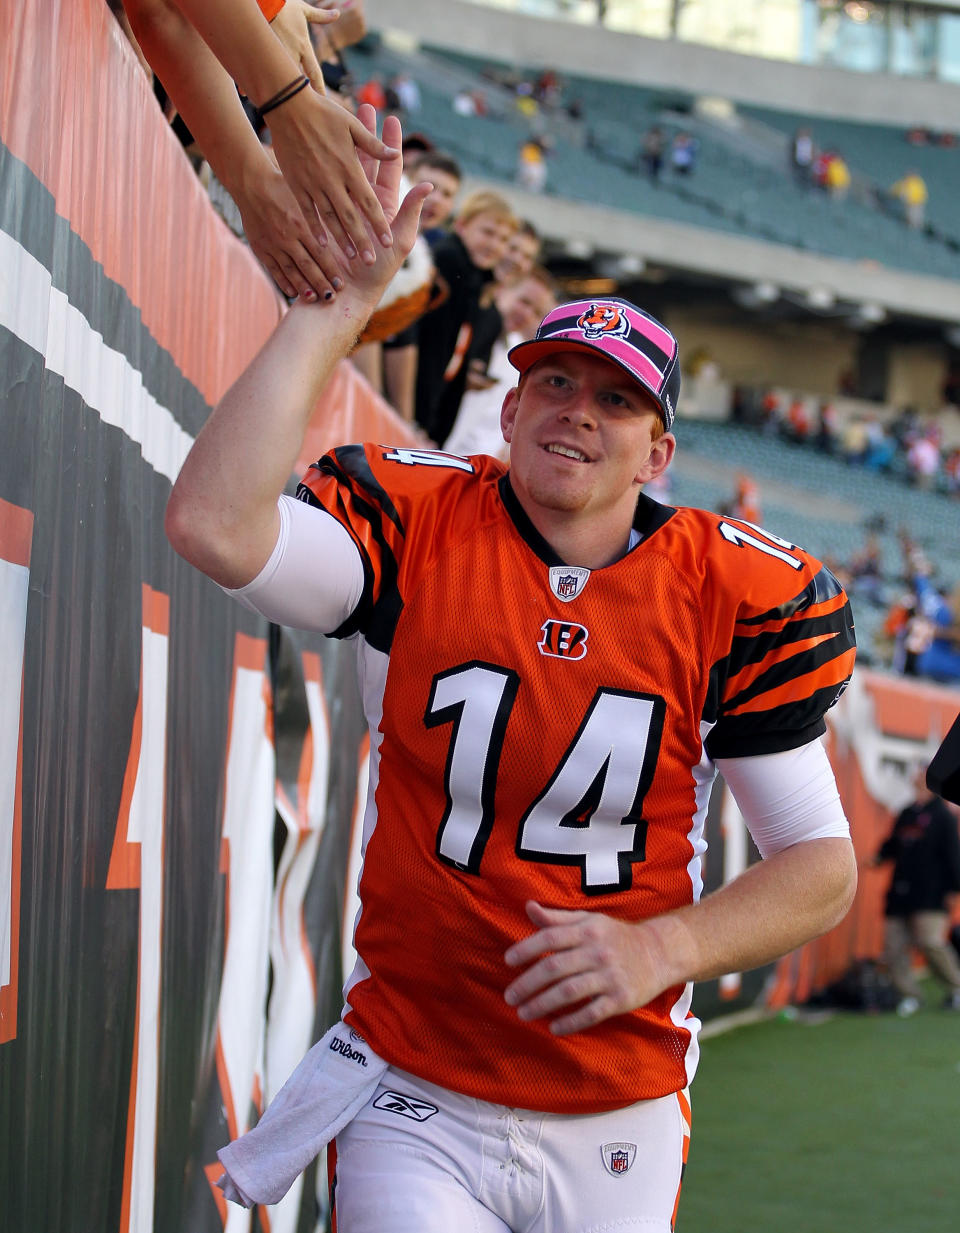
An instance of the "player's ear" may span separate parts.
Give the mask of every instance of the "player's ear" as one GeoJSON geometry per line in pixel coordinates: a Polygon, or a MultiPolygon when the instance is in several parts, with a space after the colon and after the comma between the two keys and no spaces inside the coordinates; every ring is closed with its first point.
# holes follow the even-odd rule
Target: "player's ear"
{"type": "Polygon", "coordinates": [[[672,433],[665,432],[652,444],[648,455],[635,476],[635,482],[641,485],[647,483],[661,475],[667,469],[672,459],[676,446],[676,439],[672,433]]]}
{"type": "Polygon", "coordinates": [[[502,434],[506,442],[511,442],[516,418],[519,396],[519,392],[516,387],[507,392],[504,398],[501,410],[500,422],[502,434]]]}

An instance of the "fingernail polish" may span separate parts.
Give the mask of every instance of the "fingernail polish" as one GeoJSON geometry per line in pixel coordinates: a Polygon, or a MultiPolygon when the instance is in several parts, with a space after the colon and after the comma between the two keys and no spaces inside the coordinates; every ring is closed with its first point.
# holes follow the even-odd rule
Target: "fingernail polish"
{"type": "Polygon", "coordinates": [[[344,285],[343,280],[339,277],[335,277],[332,284],[335,291],[338,291],[342,289],[344,285]]]}
{"type": "Polygon", "coordinates": [[[304,301],[310,302],[314,302],[318,299],[316,293],[312,290],[307,289],[303,294],[304,301]]]}
{"type": "Polygon", "coordinates": [[[324,293],[324,300],[327,302],[331,301],[334,297],[334,291],[329,290],[324,293]]]}

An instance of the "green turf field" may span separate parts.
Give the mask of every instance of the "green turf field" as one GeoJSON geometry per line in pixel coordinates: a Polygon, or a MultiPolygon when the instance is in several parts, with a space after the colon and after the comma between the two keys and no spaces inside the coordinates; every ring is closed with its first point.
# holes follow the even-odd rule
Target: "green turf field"
{"type": "Polygon", "coordinates": [[[944,1233],[960,1229],[960,1013],[939,1009],[941,995],[931,988],[928,1008],[905,1020],[891,1014],[837,1013],[820,1022],[769,1020],[704,1040],[700,1069],[692,1088],[693,1136],[677,1222],[677,1233],[944,1233]]]}

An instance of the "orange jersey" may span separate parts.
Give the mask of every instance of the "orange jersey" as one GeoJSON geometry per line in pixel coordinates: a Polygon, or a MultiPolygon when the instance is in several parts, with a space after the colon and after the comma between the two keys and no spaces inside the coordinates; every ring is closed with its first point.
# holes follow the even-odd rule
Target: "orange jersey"
{"type": "Polygon", "coordinates": [[[692,1076],[698,1056],[690,986],[671,988],[645,1007],[569,1037],[553,1037],[544,1021],[523,1023],[502,992],[517,973],[503,962],[507,948],[532,930],[523,905],[531,898],[551,907],[598,910],[631,921],[693,903],[700,896],[704,819],[717,757],[777,752],[802,745],[824,731],[823,713],[838,697],[853,668],[853,630],[846,596],[829,571],[803,551],[752,526],[695,509],[670,509],[641,496],[635,525],[641,542],[603,570],[576,569],[559,561],[519,507],[503,466],[492,459],[369,445],[341,448],[310,469],[297,495],[333,513],[350,532],[364,561],[365,583],[361,603],[336,636],[359,635],[360,677],[371,735],[371,769],[355,944],[359,962],[346,987],[346,1020],[390,1063],[441,1086],[499,1104],[557,1113],[601,1111],[682,1089],[692,1076]]]}

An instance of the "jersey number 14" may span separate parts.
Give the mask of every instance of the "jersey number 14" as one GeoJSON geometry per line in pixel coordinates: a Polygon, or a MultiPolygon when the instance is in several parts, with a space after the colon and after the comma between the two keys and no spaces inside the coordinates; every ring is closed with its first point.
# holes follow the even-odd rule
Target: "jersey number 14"
{"type": "MultiPolygon", "coordinates": [[[[666,702],[659,696],[599,688],[595,694],[578,729],[542,791],[524,811],[518,830],[515,853],[524,860],[580,866],[583,893],[597,895],[630,888],[633,863],[645,860],[646,825],[641,808],[654,773],[663,727],[666,702]]],[[[507,726],[521,681],[516,672],[476,660],[439,674],[433,680],[424,721],[429,728],[452,724],[445,770],[446,808],[438,830],[436,849],[439,859],[461,870],[478,873],[494,821],[497,779],[507,726]]]]}

